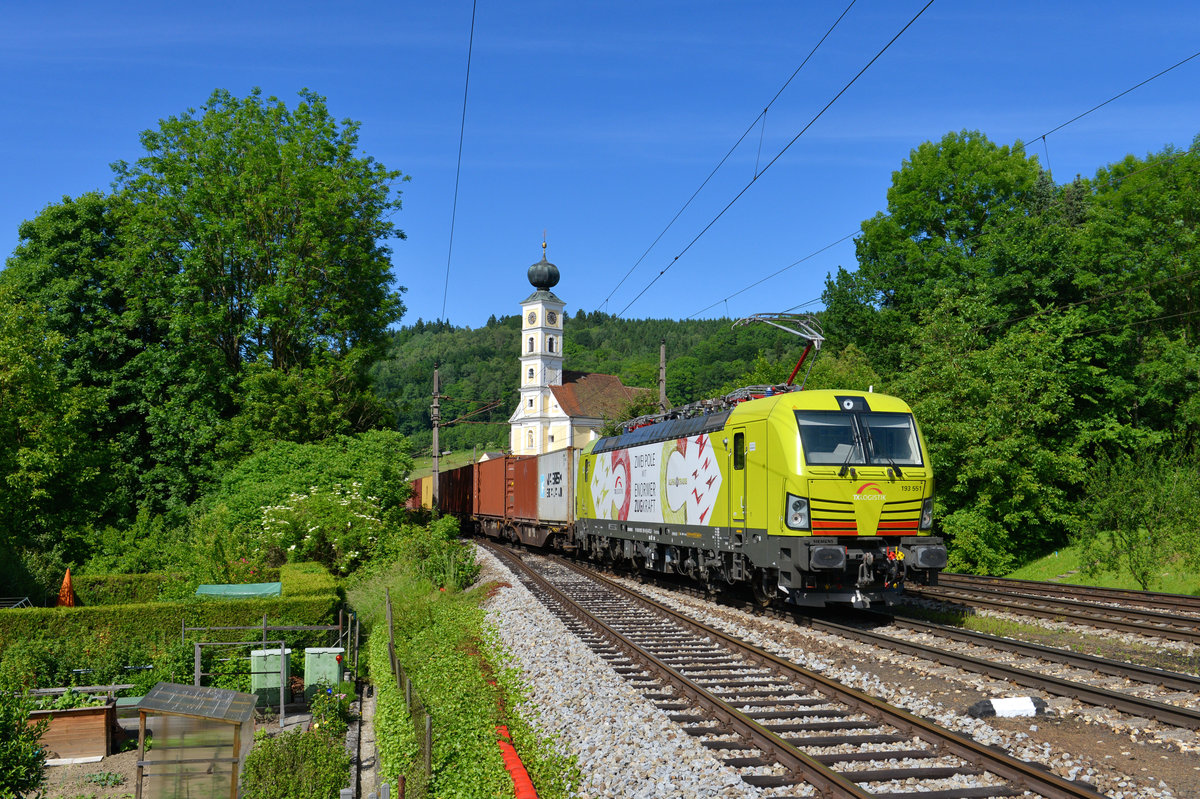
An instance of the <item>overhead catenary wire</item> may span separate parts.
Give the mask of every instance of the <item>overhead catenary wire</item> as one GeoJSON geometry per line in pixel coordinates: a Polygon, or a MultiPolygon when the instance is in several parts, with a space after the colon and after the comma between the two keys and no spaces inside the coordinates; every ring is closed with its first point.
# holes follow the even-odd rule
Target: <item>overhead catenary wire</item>
{"type": "Polygon", "coordinates": [[[1042,134],[1032,140],[1042,139],[1058,131],[1087,116],[1108,104],[1128,94],[1190,61],[1200,56],[1200,50],[1184,59],[1129,88],[1115,95],[1082,113],[1042,134]]]}
{"type": "Polygon", "coordinates": [[[442,309],[439,319],[445,319],[448,295],[458,194],[460,182],[468,96],[476,14],[477,0],[473,0],[466,71],[464,86],[455,182],[452,207],[442,309]]]}
{"type": "MultiPolygon", "coordinates": [[[[601,304],[603,308],[653,249],[742,143],[761,120],[765,130],[765,117],[768,111],[797,76],[854,5],[857,0],[852,0],[780,88],[755,119],[732,146],[688,199],[680,208],[654,240],[631,267],[601,304]]],[[[761,137],[759,149],[761,154],[761,137]]],[[[757,174],[757,160],[755,170],[757,174]]]]}
{"type": "Polygon", "coordinates": [[[769,169],[811,128],[837,100],[857,82],[861,77],[925,12],[936,0],[929,1],[887,42],[853,78],[842,87],[834,96],[726,205],[696,235],[617,315],[621,316],[635,303],[715,224],[757,181],[769,169]]]}
{"type": "MultiPolygon", "coordinates": [[[[688,319],[694,318],[723,302],[727,303],[731,299],[805,262],[853,237],[858,231],[854,231],[831,243],[754,282],[731,294],[692,314],[688,319]]],[[[819,299],[802,303],[799,307],[819,301],[819,299]]]]}
{"type": "MultiPolygon", "coordinates": [[[[1167,68],[1096,105],[1084,112],[1036,137],[1030,141],[1042,140],[1044,147],[1046,137],[1089,115],[1103,107],[1200,56],[1199,51],[1167,68]]],[[[855,235],[856,231],[815,251],[811,254],[755,282],[693,314],[687,318],[693,318],[719,304],[781,274],[791,268],[855,235]]],[[[1111,176],[1103,185],[1110,185],[1118,183],[1143,172],[1171,164],[1184,157],[1199,153],[1198,145],[1194,145],[1188,149],[1159,160],[1127,173],[1111,176]]],[[[1049,158],[1046,148],[1047,170],[1049,158]]],[[[810,305],[813,301],[809,301],[801,305],[810,305]]],[[[884,214],[885,218],[892,214],[884,214]]]]}

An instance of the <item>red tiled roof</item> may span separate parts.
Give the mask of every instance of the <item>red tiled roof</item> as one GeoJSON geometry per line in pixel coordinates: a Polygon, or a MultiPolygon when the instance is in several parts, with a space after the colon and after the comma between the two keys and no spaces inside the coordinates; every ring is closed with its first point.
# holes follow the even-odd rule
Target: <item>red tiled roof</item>
{"type": "Polygon", "coordinates": [[[630,403],[641,395],[649,393],[650,389],[624,386],[616,376],[601,374],[563,371],[563,385],[549,387],[560,407],[568,416],[599,419],[617,419],[622,417],[630,403]]]}

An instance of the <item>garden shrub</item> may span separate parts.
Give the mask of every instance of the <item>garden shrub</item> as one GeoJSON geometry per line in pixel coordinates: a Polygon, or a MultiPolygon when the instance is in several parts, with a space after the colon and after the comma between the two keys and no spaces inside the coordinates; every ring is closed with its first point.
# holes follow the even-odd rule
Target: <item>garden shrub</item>
{"type": "Polygon", "coordinates": [[[350,757],[344,746],[344,741],[314,732],[291,730],[272,737],[260,736],[245,759],[242,775],[240,798],[245,799],[336,799],[340,791],[349,781],[350,757]]]}
{"type": "Polygon", "coordinates": [[[282,566],[279,570],[280,579],[282,583],[282,593],[284,597],[318,596],[336,593],[338,589],[337,582],[323,566],[317,563],[290,563],[282,566]]]}
{"type": "Polygon", "coordinates": [[[472,584],[480,572],[475,560],[473,545],[459,539],[459,523],[455,517],[443,516],[425,525],[406,523],[390,526],[376,543],[375,558],[388,563],[402,563],[438,587],[462,589],[472,584]]]}
{"type": "Polygon", "coordinates": [[[180,574],[156,573],[144,574],[73,574],[72,581],[74,591],[82,606],[126,604],[138,604],[157,601],[164,585],[182,578],[180,574]]]}
{"type": "Polygon", "coordinates": [[[27,724],[34,703],[28,693],[16,690],[18,686],[0,679],[0,797],[40,796],[40,789],[44,782],[45,751],[40,745],[40,739],[49,723],[49,718],[44,718],[34,725],[27,724]]]}
{"type": "Polygon", "coordinates": [[[350,718],[350,694],[344,690],[344,685],[333,686],[321,681],[309,702],[309,710],[311,714],[311,729],[336,740],[343,740],[347,732],[350,718]]]}
{"type": "Polygon", "coordinates": [[[383,528],[382,509],[377,498],[365,494],[359,481],[348,484],[337,483],[331,486],[311,486],[307,492],[290,493],[287,498],[262,509],[261,529],[258,535],[261,547],[279,552],[290,560],[317,562],[332,570],[345,575],[363,562],[383,528]]]}

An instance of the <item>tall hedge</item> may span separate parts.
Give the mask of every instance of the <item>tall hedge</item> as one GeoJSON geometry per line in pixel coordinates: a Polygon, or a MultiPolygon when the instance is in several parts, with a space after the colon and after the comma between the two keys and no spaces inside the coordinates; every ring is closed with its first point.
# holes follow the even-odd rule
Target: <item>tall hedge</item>
{"type": "MultiPolygon", "coordinates": [[[[231,599],[193,597],[185,601],[133,603],[49,608],[23,608],[0,611],[0,664],[6,653],[42,642],[52,646],[60,655],[89,668],[89,660],[105,658],[110,649],[141,652],[151,659],[181,642],[181,627],[229,627],[261,625],[264,614],[271,625],[304,626],[333,624],[341,601],[335,580],[316,564],[298,564],[281,567],[282,596],[273,598],[231,599]]],[[[211,630],[203,633],[203,640],[216,641],[248,640],[253,634],[244,630],[211,630]]],[[[188,640],[198,640],[192,633],[188,640]]]]}

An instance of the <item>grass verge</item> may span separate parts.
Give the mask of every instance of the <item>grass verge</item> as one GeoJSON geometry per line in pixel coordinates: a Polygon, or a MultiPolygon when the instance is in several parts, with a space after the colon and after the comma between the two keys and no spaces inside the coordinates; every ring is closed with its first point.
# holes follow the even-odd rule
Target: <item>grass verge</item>
{"type": "Polygon", "coordinates": [[[486,587],[442,591],[398,564],[377,567],[351,580],[346,593],[368,631],[367,660],[369,675],[376,688],[375,730],[380,762],[380,778],[394,784],[404,774],[408,797],[491,798],[513,796],[511,780],[503,765],[495,731],[498,723],[505,723],[542,799],[563,799],[574,795],[572,764],[536,730],[536,709],[527,704],[519,674],[510,667],[511,659],[489,630],[482,605],[486,587]],[[414,688],[433,719],[432,775],[425,781],[417,734],[389,668],[384,600],[385,590],[391,593],[397,657],[409,673],[414,688]]]}
{"type": "MultiPolygon", "coordinates": [[[[1011,578],[1044,581],[1076,585],[1137,590],[1141,587],[1125,567],[1092,575],[1087,574],[1079,546],[1069,546],[1056,551],[1030,563],[1004,576],[1011,578]]],[[[1167,563],[1151,585],[1152,591],[1193,595],[1200,595],[1200,575],[1185,568],[1181,558],[1174,562],[1167,563]]]]}

